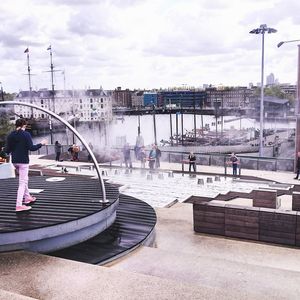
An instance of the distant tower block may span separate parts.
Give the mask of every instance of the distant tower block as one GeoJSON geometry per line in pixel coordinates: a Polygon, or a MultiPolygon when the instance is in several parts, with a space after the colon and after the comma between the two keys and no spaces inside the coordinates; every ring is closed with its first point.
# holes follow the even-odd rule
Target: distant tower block
{"type": "Polygon", "coordinates": [[[215,176],[215,181],[221,181],[221,180],[220,176],[215,176]]]}
{"type": "Polygon", "coordinates": [[[147,180],[153,180],[152,174],[148,174],[147,176],[147,180]]]}
{"type": "Polygon", "coordinates": [[[168,177],[174,177],[174,175],[172,171],[169,171],[168,173],[168,177]]]}
{"type": "Polygon", "coordinates": [[[207,183],[213,183],[213,181],[212,177],[207,177],[207,183]]]}
{"type": "Polygon", "coordinates": [[[200,185],[204,185],[204,179],[203,178],[199,178],[197,183],[200,185]]]}
{"type": "Polygon", "coordinates": [[[164,177],[163,173],[159,173],[158,175],[158,179],[162,179],[163,181],[164,177]]]}

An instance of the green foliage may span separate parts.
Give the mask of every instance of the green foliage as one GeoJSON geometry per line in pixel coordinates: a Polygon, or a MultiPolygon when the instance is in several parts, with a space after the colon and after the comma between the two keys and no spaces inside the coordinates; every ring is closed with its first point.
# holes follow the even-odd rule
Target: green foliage
{"type": "Polygon", "coordinates": [[[1,146],[5,143],[6,137],[10,131],[12,131],[14,127],[14,125],[10,123],[9,117],[8,116],[6,112],[0,111],[0,146],[1,146]]]}
{"type": "Polygon", "coordinates": [[[4,92],[4,101],[10,101],[14,100],[14,99],[16,95],[16,93],[8,93],[4,92]]]}
{"type": "Polygon", "coordinates": [[[281,90],[279,86],[273,85],[275,86],[266,87],[264,91],[264,94],[268,96],[273,96],[281,99],[285,99],[286,98],[285,96],[286,94],[281,90]]]}

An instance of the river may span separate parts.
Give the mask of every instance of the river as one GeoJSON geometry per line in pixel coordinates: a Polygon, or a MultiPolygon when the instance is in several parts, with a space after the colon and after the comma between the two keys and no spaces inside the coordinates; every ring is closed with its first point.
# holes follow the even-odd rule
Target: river
{"type": "MultiPolygon", "coordinates": [[[[100,148],[118,146],[126,141],[131,145],[135,144],[138,131],[138,116],[125,116],[121,119],[116,117],[113,121],[105,127],[98,124],[83,124],[78,122],[76,128],[79,132],[87,141],[92,143],[96,148],[100,148]]],[[[237,130],[254,128],[259,129],[259,123],[253,119],[237,119],[233,116],[225,116],[223,119],[223,130],[235,129],[237,130]]],[[[154,141],[154,124],[152,115],[144,115],[140,117],[140,127],[141,135],[143,136],[145,145],[151,145],[154,141]]],[[[170,115],[155,115],[156,125],[156,130],[157,140],[158,144],[161,140],[169,140],[170,136],[170,115]]],[[[289,129],[291,132],[295,127],[295,121],[283,122],[274,121],[272,122],[265,122],[264,128],[268,129],[271,128],[276,130],[281,129],[289,129]]],[[[73,135],[68,129],[65,133],[53,133],[53,141],[57,140],[63,144],[71,144],[73,141],[73,135]]],[[[194,130],[194,116],[186,113],[183,117],[183,132],[194,130]]],[[[203,125],[209,126],[211,131],[216,131],[216,125],[215,117],[204,115],[203,118],[203,125]]],[[[172,128],[173,136],[176,132],[176,115],[172,114],[172,128]]],[[[201,115],[196,115],[196,128],[201,129],[201,115]]],[[[178,115],[178,133],[181,134],[181,115],[178,115]]],[[[221,118],[218,118],[217,132],[221,132],[221,118]]],[[[50,134],[43,135],[48,138],[50,143],[50,134]]],[[[41,137],[35,137],[34,140],[38,141],[41,137]]]]}

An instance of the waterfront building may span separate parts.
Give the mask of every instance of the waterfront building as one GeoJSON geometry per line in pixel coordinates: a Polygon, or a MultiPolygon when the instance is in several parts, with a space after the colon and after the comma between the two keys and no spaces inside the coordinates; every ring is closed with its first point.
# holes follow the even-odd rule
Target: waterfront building
{"type": "Polygon", "coordinates": [[[279,84],[280,90],[284,92],[287,95],[289,95],[293,97],[294,100],[296,97],[297,87],[296,85],[292,85],[288,83],[281,83],[283,84],[279,84]]]}
{"type": "Polygon", "coordinates": [[[182,104],[182,107],[193,107],[195,104],[195,107],[206,107],[206,98],[207,100],[206,92],[202,90],[169,90],[167,91],[160,91],[158,94],[158,106],[165,107],[169,106],[170,105],[175,105],[179,108],[182,104]]]}
{"type": "Polygon", "coordinates": [[[142,91],[136,91],[132,93],[132,107],[135,108],[139,108],[143,106],[144,104],[144,92],[142,91]]]}
{"type": "Polygon", "coordinates": [[[101,89],[90,89],[83,91],[75,91],[73,99],[73,115],[78,116],[80,121],[104,121],[109,122],[113,119],[112,108],[112,98],[106,92],[101,89]]]}
{"type": "Polygon", "coordinates": [[[144,96],[143,102],[145,107],[147,106],[151,106],[156,105],[154,106],[159,106],[158,101],[158,96],[157,92],[146,92],[145,91],[144,96]]]}
{"type": "Polygon", "coordinates": [[[113,96],[113,104],[112,102],[113,107],[131,108],[132,106],[132,92],[128,89],[122,90],[122,88],[121,87],[117,87],[113,92],[112,94],[113,96]]]}
{"type": "MultiPolygon", "coordinates": [[[[17,94],[14,100],[17,101],[34,104],[50,110],[53,110],[58,114],[67,120],[75,116],[80,121],[112,121],[112,98],[102,89],[74,90],[56,90],[53,98],[52,91],[45,89],[40,89],[42,90],[29,92],[30,91],[22,91],[17,94]]],[[[16,115],[21,115],[26,118],[44,119],[49,117],[42,112],[25,106],[15,106],[14,108],[16,115]]]]}
{"type": "MultiPolygon", "coordinates": [[[[264,99],[264,113],[266,118],[286,118],[290,113],[290,104],[288,99],[283,99],[273,96],[265,96],[264,99]]],[[[260,100],[259,98],[256,102],[256,110],[259,111],[260,107],[260,100]]]]}
{"type": "Polygon", "coordinates": [[[255,100],[257,97],[254,89],[250,89],[246,87],[225,87],[221,88],[206,88],[207,98],[207,103],[208,107],[214,107],[235,108],[244,108],[254,106],[255,100]]]}

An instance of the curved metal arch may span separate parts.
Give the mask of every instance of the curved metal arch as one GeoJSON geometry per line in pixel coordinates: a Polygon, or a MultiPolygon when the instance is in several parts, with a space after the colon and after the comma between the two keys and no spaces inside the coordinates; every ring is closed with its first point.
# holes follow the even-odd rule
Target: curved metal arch
{"type": "Polygon", "coordinates": [[[49,110],[30,103],[27,103],[15,101],[0,101],[0,105],[15,105],[28,106],[44,112],[53,117],[61,122],[73,132],[85,147],[90,155],[94,164],[94,166],[96,170],[103,195],[103,199],[99,200],[100,203],[109,203],[109,200],[107,200],[105,187],[103,179],[101,176],[100,171],[97,160],[89,146],[84,139],[75,128],[73,128],[70,124],[55,113],[49,110]]]}

